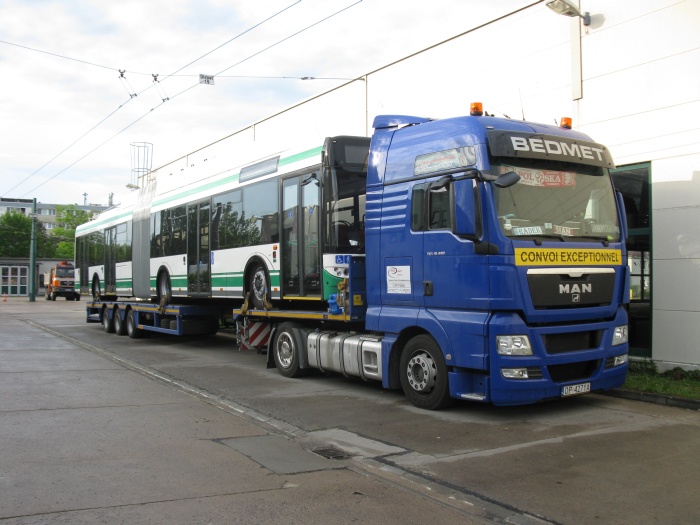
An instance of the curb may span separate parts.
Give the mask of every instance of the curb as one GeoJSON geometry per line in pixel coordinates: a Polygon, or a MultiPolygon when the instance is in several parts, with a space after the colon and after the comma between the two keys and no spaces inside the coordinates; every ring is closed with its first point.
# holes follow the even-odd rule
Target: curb
{"type": "Polygon", "coordinates": [[[695,410],[700,410],[700,400],[688,399],[649,393],[640,392],[622,389],[616,389],[600,393],[606,395],[631,400],[639,401],[680,408],[695,410]]]}

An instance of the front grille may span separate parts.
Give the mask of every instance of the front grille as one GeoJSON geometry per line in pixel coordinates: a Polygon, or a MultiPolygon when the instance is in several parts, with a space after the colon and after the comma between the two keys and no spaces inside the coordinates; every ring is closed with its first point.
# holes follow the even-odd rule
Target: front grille
{"type": "Polygon", "coordinates": [[[547,369],[551,377],[554,382],[563,382],[587,379],[593,375],[598,369],[600,366],[600,360],[594,360],[590,361],[587,361],[548,366],[547,369]]]}
{"type": "Polygon", "coordinates": [[[597,348],[600,346],[603,330],[595,330],[593,331],[567,333],[547,334],[542,335],[545,351],[549,354],[558,354],[597,348]]]}
{"type": "Polygon", "coordinates": [[[528,379],[542,379],[543,375],[540,368],[538,367],[527,367],[528,379]]]}

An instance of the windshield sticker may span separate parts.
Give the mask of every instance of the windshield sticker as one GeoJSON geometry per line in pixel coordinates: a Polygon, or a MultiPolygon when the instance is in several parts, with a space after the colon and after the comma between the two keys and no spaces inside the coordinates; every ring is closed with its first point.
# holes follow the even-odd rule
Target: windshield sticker
{"type": "Polygon", "coordinates": [[[539,170],[502,165],[500,169],[502,174],[511,171],[516,172],[520,177],[519,184],[530,186],[551,188],[564,187],[576,187],[576,176],[575,172],[568,172],[548,170],[539,170]]]}
{"type": "Polygon", "coordinates": [[[542,227],[538,226],[533,227],[523,227],[513,228],[512,231],[514,235],[539,235],[543,234],[542,227]]]}
{"type": "Polygon", "coordinates": [[[591,224],[591,231],[595,233],[619,233],[619,227],[607,224],[591,224]]]}
{"type": "Polygon", "coordinates": [[[553,232],[560,235],[565,236],[574,236],[575,234],[575,229],[573,228],[554,225],[553,228],[553,232]]]}

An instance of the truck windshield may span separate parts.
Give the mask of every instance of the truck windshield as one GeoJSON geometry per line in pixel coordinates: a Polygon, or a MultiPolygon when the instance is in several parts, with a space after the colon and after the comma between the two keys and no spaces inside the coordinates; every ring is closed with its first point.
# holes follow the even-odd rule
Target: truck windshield
{"type": "Polygon", "coordinates": [[[73,278],[74,276],[74,269],[60,268],[61,267],[57,268],[55,273],[56,277],[63,278],[73,278]]]}
{"type": "Polygon", "coordinates": [[[564,242],[570,240],[587,242],[620,241],[620,233],[614,192],[608,172],[600,167],[534,159],[519,158],[515,159],[507,158],[493,165],[494,173],[501,174],[513,171],[520,175],[520,182],[508,188],[494,188],[499,223],[502,231],[508,237],[521,239],[550,238],[564,242]]]}

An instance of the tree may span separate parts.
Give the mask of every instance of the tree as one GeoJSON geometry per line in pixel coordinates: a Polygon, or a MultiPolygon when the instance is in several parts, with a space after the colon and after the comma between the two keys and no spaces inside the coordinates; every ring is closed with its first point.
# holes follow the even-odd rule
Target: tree
{"type": "MultiPolygon", "coordinates": [[[[16,211],[10,210],[0,217],[0,256],[9,257],[19,257],[28,258],[30,255],[30,247],[32,224],[32,218],[16,211]]],[[[49,257],[53,256],[53,248],[50,253],[46,254],[47,247],[49,250],[51,244],[47,239],[47,235],[43,225],[37,220],[36,225],[37,257],[49,257]]]]}
{"type": "Polygon", "coordinates": [[[89,221],[93,218],[92,212],[78,209],[75,205],[56,205],[56,226],[53,230],[53,235],[58,241],[55,250],[55,257],[67,260],[73,260],[74,254],[75,231],[78,226],[89,221]]]}

